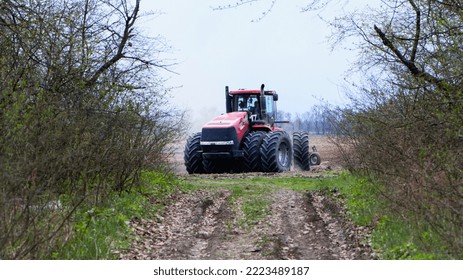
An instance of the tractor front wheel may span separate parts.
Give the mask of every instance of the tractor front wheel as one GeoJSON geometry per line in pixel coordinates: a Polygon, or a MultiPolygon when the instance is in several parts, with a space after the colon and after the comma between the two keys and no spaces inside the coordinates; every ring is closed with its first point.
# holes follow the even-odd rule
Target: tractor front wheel
{"type": "Polygon", "coordinates": [[[189,174],[200,173],[204,173],[205,171],[203,166],[202,149],[200,145],[201,136],[201,132],[199,132],[189,137],[185,146],[184,153],[184,162],[186,169],[189,174]]]}

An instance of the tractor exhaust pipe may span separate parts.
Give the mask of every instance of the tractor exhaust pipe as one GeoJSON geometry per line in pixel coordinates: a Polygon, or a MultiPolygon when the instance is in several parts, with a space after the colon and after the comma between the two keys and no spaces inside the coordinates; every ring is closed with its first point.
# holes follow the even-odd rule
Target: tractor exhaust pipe
{"type": "Polygon", "coordinates": [[[265,89],[265,84],[262,84],[260,88],[260,101],[261,107],[260,105],[261,111],[261,119],[263,119],[265,117],[266,113],[266,101],[264,87],[265,89]]]}
{"type": "Polygon", "coordinates": [[[228,113],[232,112],[231,96],[230,96],[229,92],[229,88],[227,85],[225,88],[225,93],[226,109],[226,113],[228,113]]]}

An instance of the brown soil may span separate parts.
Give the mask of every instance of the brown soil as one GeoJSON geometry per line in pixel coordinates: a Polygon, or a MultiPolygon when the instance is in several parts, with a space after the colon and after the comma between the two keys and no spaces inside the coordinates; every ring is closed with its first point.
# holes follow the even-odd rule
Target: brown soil
{"type": "MultiPolygon", "coordinates": [[[[178,192],[171,199],[172,203],[166,206],[163,215],[154,220],[135,220],[131,222],[136,237],[130,249],[120,254],[120,259],[276,259],[374,259],[373,250],[366,244],[368,229],[354,225],[346,218],[344,208],[334,199],[321,192],[298,192],[287,189],[281,189],[269,196],[270,206],[268,215],[258,223],[249,227],[240,226],[237,222],[243,214],[240,210],[239,201],[228,202],[227,198],[233,193],[225,188],[217,190],[204,190],[187,193],[178,192]]],[[[299,171],[277,174],[263,174],[259,173],[211,175],[194,175],[202,177],[246,178],[250,176],[299,176],[310,177],[319,176],[319,171],[340,169],[334,146],[328,143],[324,137],[312,137],[312,144],[316,144],[322,159],[322,164],[308,172],[299,171]]],[[[177,165],[179,175],[188,180],[189,176],[180,169],[181,164],[177,165]]],[[[181,151],[174,157],[181,162],[181,151]]]]}

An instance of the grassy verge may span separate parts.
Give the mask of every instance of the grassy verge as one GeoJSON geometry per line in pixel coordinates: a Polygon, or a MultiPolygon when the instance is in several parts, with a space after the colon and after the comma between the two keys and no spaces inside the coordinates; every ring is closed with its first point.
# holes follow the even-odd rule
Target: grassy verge
{"type": "Polygon", "coordinates": [[[94,207],[87,205],[82,205],[74,215],[72,220],[68,242],[50,255],[50,259],[113,259],[117,257],[116,252],[128,247],[132,237],[128,222],[133,218],[148,219],[154,216],[161,208],[162,203],[152,203],[153,201],[160,202],[164,201],[168,195],[175,190],[176,182],[176,178],[171,175],[157,172],[144,172],[142,180],[142,185],[128,192],[118,193],[113,193],[105,203],[98,207],[94,207]]]}
{"type": "Polygon", "coordinates": [[[373,247],[378,253],[380,258],[385,259],[444,259],[461,258],[461,256],[452,256],[448,254],[444,244],[424,221],[420,221],[412,220],[405,215],[398,215],[394,209],[399,206],[391,204],[381,193],[383,187],[362,177],[355,176],[347,173],[344,173],[337,177],[327,179],[319,182],[320,188],[329,191],[328,193],[338,193],[344,204],[352,221],[359,225],[372,228],[371,240],[370,241],[373,247]]]}

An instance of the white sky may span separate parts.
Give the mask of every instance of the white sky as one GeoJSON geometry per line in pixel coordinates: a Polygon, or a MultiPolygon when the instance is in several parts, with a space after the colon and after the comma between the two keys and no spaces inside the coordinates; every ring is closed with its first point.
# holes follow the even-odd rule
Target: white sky
{"type": "MultiPolygon", "coordinates": [[[[154,1],[146,0],[141,3],[142,10],[161,11],[163,14],[144,24],[152,35],[162,35],[174,49],[171,54],[166,54],[165,58],[175,58],[179,64],[171,69],[180,75],[165,72],[165,76],[171,79],[167,82],[172,86],[182,86],[172,91],[174,104],[189,111],[193,125],[199,127],[208,120],[224,112],[224,88],[227,84],[231,90],[241,88],[259,88],[263,82],[267,89],[273,89],[279,94],[278,109],[293,113],[304,113],[321,99],[336,104],[346,103],[342,90],[343,80],[350,62],[354,61],[356,54],[338,48],[331,52],[327,38],[331,31],[324,22],[317,17],[316,13],[302,13],[300,8],[307,4],[309,0],[278,0],[270,14],[258,22],[251,22],[259,17],[270,6],[271,0],[220,11],[213,11],[211,7],[226,3],[232,4],[235,0],[160,0],[154,1]]],[[[323,11],[323,16],[330,19],[341,14],[341,7],[332,7],[323,11]]],[[[369,2],[362,0],[354,3],[369,2]]]]}

